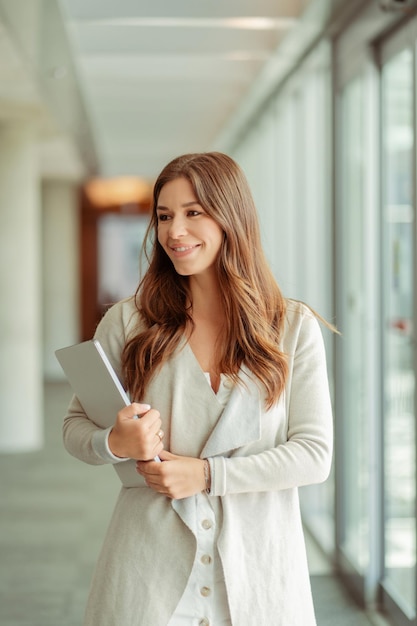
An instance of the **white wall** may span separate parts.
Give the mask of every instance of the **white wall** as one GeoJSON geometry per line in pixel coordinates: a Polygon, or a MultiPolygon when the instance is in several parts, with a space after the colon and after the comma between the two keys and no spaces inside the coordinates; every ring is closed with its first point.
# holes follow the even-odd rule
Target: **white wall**
{"type": "Polygon", "coordinates": [[[43,367],[45,380],[64,380],[63,373],[53,353],[58,348],[78,342],[80,333],[79,312],[79,256],[80,252],[79,235],[78,188],[73,182],[53,180],[43,182],[42,188],[43,260],[43,367]]]}
{"type": "Polygon", "coordinates": [[[41,354],[40,251],[40,224],[39,183],[35,144],[36,126],[26,119],[0,125],[0,290],[2,301],[0,312],[0,451],[12,452],[36,449],[42,445],[43,432],[42,421],[42,386],[40,366],[41,354]]]}

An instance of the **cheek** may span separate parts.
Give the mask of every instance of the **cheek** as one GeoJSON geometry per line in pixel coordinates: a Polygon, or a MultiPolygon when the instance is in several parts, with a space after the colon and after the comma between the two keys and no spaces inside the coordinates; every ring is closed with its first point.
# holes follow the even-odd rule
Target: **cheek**
{"type": "Polygon", "coordinates": [[[220,251],[222,248],[223,242],[225,238],[224,235],[223,231],[219,230],[221,231],[218,231],[215,240],[216,238],[216,244],[217,252],[221,252],[220,251]]]}
{"type": "Polygon", "coordinates": [[[156,238],[158,242],[162,245],[163,245],[163,239],[164,241],[163,234],[163,230],[159,228],[158,228],[156,232],[156,238]]]}

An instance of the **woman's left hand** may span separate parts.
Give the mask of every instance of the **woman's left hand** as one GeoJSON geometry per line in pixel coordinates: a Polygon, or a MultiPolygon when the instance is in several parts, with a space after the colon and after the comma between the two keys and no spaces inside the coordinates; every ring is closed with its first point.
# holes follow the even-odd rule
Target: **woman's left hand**
{"type": "Polygon", "coordinates": [[[162,463],[151,461],[136,461],[136,471],[143,476],[147,485],[155,491],[173,499],[179,499],[191,496],[197,493],[201,492],[205,489],[204,460],[197,458],[174,455],[164,449],[159,455],[162,463]]]}

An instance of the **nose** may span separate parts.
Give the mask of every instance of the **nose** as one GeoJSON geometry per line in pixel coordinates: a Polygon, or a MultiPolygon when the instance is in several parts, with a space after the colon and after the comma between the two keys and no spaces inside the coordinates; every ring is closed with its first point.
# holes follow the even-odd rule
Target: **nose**
{"type": "Polygon", "coordinates": [[[183,216],[179,215],[180,216],[175,216],[170,220],[169,225],[169,235],[171,239],[177,239],[187,234],[187,230],[185,222],[183,216]]]}

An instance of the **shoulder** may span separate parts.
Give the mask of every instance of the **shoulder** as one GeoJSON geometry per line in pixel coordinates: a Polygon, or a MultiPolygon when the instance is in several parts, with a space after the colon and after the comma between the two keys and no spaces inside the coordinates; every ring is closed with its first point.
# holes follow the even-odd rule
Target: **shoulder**
{"type": "Polygon", "coordinates": [[[134,296],[129,297],[131,298],[126,298],[110,306],[105,313],[102,318],[99,325],[108,324],[120,324],[124,326],[130,326],[133,324],[138,324],[140,319],[134,296]]]}
{"type": "Polygon", "coordinates": [[[286,307],[285,316],[284,329],[290,330],[301,325],[306,322],[313,320],[317,322],[317,318],[313,310],[306,304],[300,301],[295,300],[291,299],[286,299],[286,307]]]}
{"type": "Polygon", "coordinates": [[[126,337],[132,333],[138,331],[141,324],[140,316],[135,301],[135,297],[133,296],[111,305],[102,318],[97,328],[97,333],[117,332],[126,337]]]}
{"type": "Polygon", "coordinates": [[[133,333],[137,332],[140,325],[140,317],[136,307],[134,296],[114,304],[110,307],[104,315],[98,325],[95,334],[95,338],[99,340],[102,347],[107,355],[119,378],[123,381],[121,361],[121,355],[127,340],[133,333]]]}
{"type": "Polygon", "coordinates": [[[296,350],[300,343],[308,342],[312,341],[321,343],[322,337],[319,321],[313,310],[303,302],[295,300],[288,299],[286,303],[287,304],[283,328],[282,337],[283,348],[286,353],[293,354],[296,350]]]}

